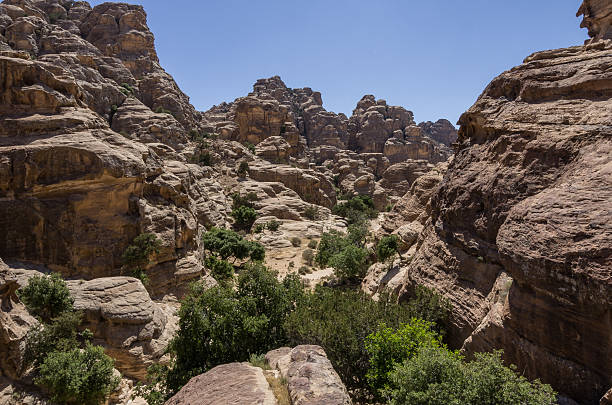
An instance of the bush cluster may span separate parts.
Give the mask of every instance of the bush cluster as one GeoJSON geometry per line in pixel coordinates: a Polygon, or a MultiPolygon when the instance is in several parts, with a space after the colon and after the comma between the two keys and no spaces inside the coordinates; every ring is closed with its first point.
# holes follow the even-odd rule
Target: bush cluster
{"type": "Polygon", "coordinates": [[[34,382],[48,391],[53,401],[64,404],[75,404],[96,405],[102,403],[109,394],[115,389],[119,382],[119,378],[113,375],[113,360],[105,354],[102,348],[88,343],[92,336],[89,330],[77,333],[83,316],[73,308],[73,301],[64,280],[56,273],[49,276],[38,276],[31,278],[26,286],[18,291],[18,295],[32,314],[40,317],[42,323],[33,327],[28,331],[24,356],[25,366],[33,366],[34,382]]]}
{"type": "Polygon", "coordinates": [[[334,214],[342,217],[346,219],[349,225],[352,224],[365,222],[369,219],[375,218],[377,214],[372,198],[368,196],[364,195],[362,196],[355,196],[346,201],[339,204],[333,207],[332,212],[334,214]]]}
{"type": "Polygon", "coordinates": [[[146,267],[150,262],[151,256],[160,252],[161,242],[155,234],[151,233],[143,233],[135,237],[131,244],[126,248],[122,256],[123,267],[128,270],[131,275],[141,280],[141,281],[146,287],[149,283],[149,279],[146,273],[146,267]]]}
{"type": "Polygon", "coordinates": [[[205,252],[205,265],[210,269],[213,276],[218,281],[225,281],[233,277],[235,267],[245,260],[258,261],[263,261],[265,257],[265,250],[261,244],[247,240],[234,231],[214,227],[202,235],[202,246],[205,252]]]}
{"type": "Polygon", "coordinates": [[[161,401],[180,389],[190,378],[204,372],[217,365],[237,361],[247,361],[251,356],[263,353],[286,344],[287,340],[284,325],[285,319],[296,307],[304,294],[302,284],[296,276],[288,276],[280,282],[275,272],[271,272],[259,263],[251,263],[241,272],[235,285],[222,285],[208,289],[200,283],[193,285],[189,295],[183,300],[179,314],[179,329],[169,348],[172,359],[171,365],[165,368],[157,366],[152,382],[161,382],[161,389],[152,385],[141,391],[152,402],[161,401]]]}
{"type": "Polygon", "coordinates": [[[244,230],[249,231],[257,217],[256,211],[254,207],[254,202],[257,201],[257,195],[254,193],[249,193],[243,196],[238,193],[234,193],[232,196],[233,201],[231,215],[234,219],[234,227],[239,230],[244,230]]]}
{"type": "Polygon", "coordinates": [[[537,381],[531,382],[518,374],[515,366],[505,367],[501,357],[502,351],[490,353],[476,353],[473,361],[467,362],[458,354],[442,347],[420,347],[415,356],[396,366],[390,374],[390,389],[387,396],[391,405],[438,405],[455,404],[552,405],[557,403],[557,396],[550,386],[537,381]]]}
{"type": "Polygon", "coordinates": [[[360,280],[364,276],[368,266],[368,252],[363,246],[367,230],[365,224],[354,224],[349,227],[349,233],[346,235],[334,230],[324,233],[318,245],[317,251],[314,262],[321,267],[332,266],[336,275],[340,280],[356,282],[360,280]]]}

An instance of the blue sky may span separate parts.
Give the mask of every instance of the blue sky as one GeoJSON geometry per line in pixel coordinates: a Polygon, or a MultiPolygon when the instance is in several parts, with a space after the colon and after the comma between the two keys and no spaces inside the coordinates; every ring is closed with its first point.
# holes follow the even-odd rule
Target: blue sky
{"type": "MultiPolygon", "coordinates": [[[[401,105],[413,111],[417,122],[447,117],[454,124],[462,112],[469,108],[488,83],[498,74],[519,64],[532,52],[582,44],[587,37],[586,29],[579,29],[580,20],[574,16],[582,0],[425,0],[302,0],[143,0],[127,2],[143,5],[148,14],[148,23],[156,38],[156,45],[162,66],[172,75],[198,110],[205,110],[223,101],[230,101],[251,91],[253,83],[259,78],[279,75],[289,87],[310,87],[321,92],[324,104],[328,110],[350,114],[356,103],[365,94],[373,94],[393,105],[401,105]]],[[[103,3],[93,0],[92,5],[103,3]]]]}

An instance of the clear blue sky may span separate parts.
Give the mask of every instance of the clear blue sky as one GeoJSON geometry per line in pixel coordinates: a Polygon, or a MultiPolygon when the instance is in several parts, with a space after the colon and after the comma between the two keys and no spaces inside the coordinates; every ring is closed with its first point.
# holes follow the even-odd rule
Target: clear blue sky
{"type": "Polygon", "coordinates": [[[535,51],[582,44],[587,37],[586,29],[579,29],[580,20],[575,15],[581,0],[334,0],[143,0],[128,2],[144,5],[150,27],[156,37],[156,45],[162,66],[172,75],[198,110],[205,110],[223,101],[231,101],[250,92],[255,79],[279,75],[289,87],[310,87],[321,92],[324,104],[328,110],[350,114],[356,103],[365,94],[373,94],[393,105],[401,105],[413,111],[417,122],[445,117],[455,123],[462,112],[471,106],[490,80],[500,73],[521,63],[524,58],[535,51]]]}

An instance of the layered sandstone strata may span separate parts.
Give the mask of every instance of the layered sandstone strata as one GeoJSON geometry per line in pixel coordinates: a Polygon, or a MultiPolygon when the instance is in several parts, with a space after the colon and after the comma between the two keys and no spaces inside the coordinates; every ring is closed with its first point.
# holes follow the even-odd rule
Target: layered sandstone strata
{"type": "Polygon", "coordinates": [[[536,53],[527,58],[523,64],[495,78],[477,101],[461,118],[457,152],[431,201],[430,216],[418,238],[414,256],[402,265],[401,294],[409,295],[414,285],[423,284],[442,292],[453,304],[449,340],[469,353],[504,348],[506,361],[516,364],[527,377],[542,379],[563,394],[585,403],[597,403],[612,384],[612,251],[612,177],[610,173],[612,162],[612,43],[600,40],[589,45],[536,53]]]}

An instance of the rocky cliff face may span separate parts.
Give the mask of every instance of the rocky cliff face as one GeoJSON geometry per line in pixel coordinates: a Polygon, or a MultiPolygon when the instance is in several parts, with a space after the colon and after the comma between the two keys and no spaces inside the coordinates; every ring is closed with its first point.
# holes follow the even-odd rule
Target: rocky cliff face
{"type": "MultiPolygon", "coordinates": [[[[415,284],[423,284],[436,289],[450,299],[453,305],[450,342],[468,353],[503,348],[506,359],[531,378],[539,377],[560,392],[586,404],[596,404],[612,384],[612,222],[612,76],[609,67],[612,62],[612,42],[596,41],[588,45],[536,53],[528,57],[523,64],[495,78],[472,107],[461,117],[457,152],[427,208],[430,215],[426,222],[416,221],[424,226],[412,248],[415,254],[385,278],[372,272],[370,279],[378,277],[408,296],[415,284]]],[[[415,217],[410,210],[402,213],[406,223],[414,225],[415,217]]],[[[397,214],[411,205],[400,204],[397,214]]],[[[374,292],[370,284],[364,284],[365,289],[374,292]]]]}
{"type": "Polygon", "coordinates": [[[11,0],[0,4],[1,37],[0,74],[3,79],[0,88],[2,123],[0,127],[0,206],[1,218],[0,256],[42,263],[65,275],[90,278],[120,274],[122,252],[133,237],[142,232],[154,232],[162,238],[163,248],[152,267],[159,270],[153,289],[168,288],[186,274],[199,275],[203,270],[192,257],[197,249],[197,235],[202,224],[223,223],[223,196],[209,169],[187,163],[188,131],[199,125],[199,116],[172,79],[159,65],[153,44],[153,36],[146,26],[146,16],[141,6],[106,3],[91,9],[86,2],[11,0]]]}
{"type": "MultiPolygon", "coordinates": [[[[378,100],[372,95],[366,95],[358,103],[350,119],[343,114],[335,114],[324,109],[320,93],[309,88],[297,89],[288,88],[279,77],[258,80],[253,87],[253,92],[230,103],[223,103],[203,113],[204,130],[219,134],[223,139],[254,144],[257,157],[271,163],[275,167],[279,164],[314,169],[321,185],[319,193],[302,192],[297,185],[301,180],[279,181],[302,196],[318,196],[306,200],[319,205],[330,206],[335,204],[336,194],[333,189],[344,194],[364,194],[372,196],[379,210],[401,197],[409,188],[415,178],[431,169],[433,164],[447,160],[452,153],[448,146],[456,139],[456,129],[446,120],[416,126],[412,112],[397,106],[388,106],[384,100],[378,100]]],[[[277,174],[268,171],[263,174],[260,166],[253,172],[261,182],[264,178],[278,178],[277,174]]],[[[278,168],[284,172],[297,172],[290,168],[278,168]]],[[[288,179],[298,179],[300,176],[290,175],[288,179]]]]}

